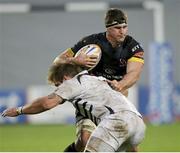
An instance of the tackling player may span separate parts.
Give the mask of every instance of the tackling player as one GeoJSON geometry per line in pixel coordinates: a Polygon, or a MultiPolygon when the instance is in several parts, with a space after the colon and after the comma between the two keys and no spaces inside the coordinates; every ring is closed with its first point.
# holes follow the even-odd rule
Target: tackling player
{"type": "MultiPolygon", "coordinates": [[[[89,67],[87,68],[91,67],[96,64],[96,60],[94,56],[89,56],[81,54],[75,58],[74,56],[80,48],[88,44],[96,44],[101,47],[102,52],[102,56],[98,64],[90,73],[97,76],[102,76],[109,80],[109,84],[116,90],[122,93],[127,96],[128,94],[128,89],[136,83],[140,76],[141,72],[143,68],[144,61],[143,56],[144,52],[142,48],[138,42],[134,38],[129,35],[127,35],[128,31],[127,15],[119,9],[111,8],[106,13],[105,17],[105,21],[106,31],[101,33],[93,34],[86,37],[81,40],[76,44],[73,47],[69,48],[62,53],[55,59],[54,64],[66,62],[69,63],[75,63],[84,66],[89,67]]],[[[81,114],[77,112],[76,117],[77,134],[77,138],[76,142],[68,146],[65,150],[65,152],[69,152],[82,151],[84,148],[89,137],[91,133],[96,127],[89,119],[85,119],[81,114]]]]}
{"type": "Polygon", "coordinates": [[[87,118],[92,120],[97,126],[91,135],[89,139],[85,148],[85,151],[92,152],[109,152],[124,151],[133,150],[130,148],[134,148],[143,141],[145,130],[145,125],[142,119],[141,115],[134,106],[125,96],[111,88],[103,77],[97,77],[89,75],[87,70],[82,71],[82,67],[72,64],[60,64],[58,65],[53,65],[50,70],[48,79],[52,83],[58,87],[53,93],[48,96],[38,98],[31,103],[27,104],[23,107],[7,109],[3,111],[2,116],[7,116],[12,117],[17,116],[23,114],[35,114],[43,112],[59,105],[67,101],[71,102],[81,115],[87,118]]]}

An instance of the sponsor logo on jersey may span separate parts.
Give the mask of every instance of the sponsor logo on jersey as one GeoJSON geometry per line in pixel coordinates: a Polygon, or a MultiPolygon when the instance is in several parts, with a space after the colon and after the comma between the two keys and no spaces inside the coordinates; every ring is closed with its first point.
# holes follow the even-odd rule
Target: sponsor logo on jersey
{"type": "Polygon", "coordinates": [[[136,46],[132,48],[132,52],[133,52],[140,48],[139,44],[138,46],[137,44],[136,46]]]}
{"type": "Polygon", "coordinates": [[[115,72],[113,69],[109,68],[105,68],[105,72],[108,74],[114,74],[115,72]]]}
{"type": "Polygon", "coordinates": [[[100,72],[96,72],[97,77],[98,76],[102,76],[106,78],[107,79],[111,80],[115,80],[119,81],[124,77],[122,76],[114,75],[100,72]]]}

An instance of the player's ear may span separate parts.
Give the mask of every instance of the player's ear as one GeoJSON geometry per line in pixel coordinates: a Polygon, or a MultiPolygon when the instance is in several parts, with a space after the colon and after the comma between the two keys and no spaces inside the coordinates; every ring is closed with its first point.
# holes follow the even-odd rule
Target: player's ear
{"type": "Polygon", "coordinates": [[[65,76],[64,74],[63,81],[71,79],[71,77],[66,75],[65,76]]]}

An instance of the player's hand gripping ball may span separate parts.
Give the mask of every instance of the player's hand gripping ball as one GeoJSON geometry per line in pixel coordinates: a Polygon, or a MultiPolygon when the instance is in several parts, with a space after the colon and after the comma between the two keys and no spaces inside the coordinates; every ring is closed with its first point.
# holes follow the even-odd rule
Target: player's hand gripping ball
{"type": "Polygon", "coordinates": [[[96,59],[94,64],[92,65],[94,66],[88,67],[88,70],[91,70],[96,67],[96,66],[99,62],[101,58],[102,54],[101,48],[97,45],[95,44],[91,44],[87,45],[81,48],[75,55],[76,58],[79,54],[83,53],[83,54],[96,56],[96,59]]]}

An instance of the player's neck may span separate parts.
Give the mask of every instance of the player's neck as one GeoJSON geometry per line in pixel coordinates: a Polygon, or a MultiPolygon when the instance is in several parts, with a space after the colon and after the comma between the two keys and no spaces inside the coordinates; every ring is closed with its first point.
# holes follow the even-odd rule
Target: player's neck
{"type": "Polygon", "coordinates": [[[113,48],[119,47],[122,43],[120,42],[118,42],[111,37],[111,36],[106,33],[106,38],[111,44],[113,48]]]}

